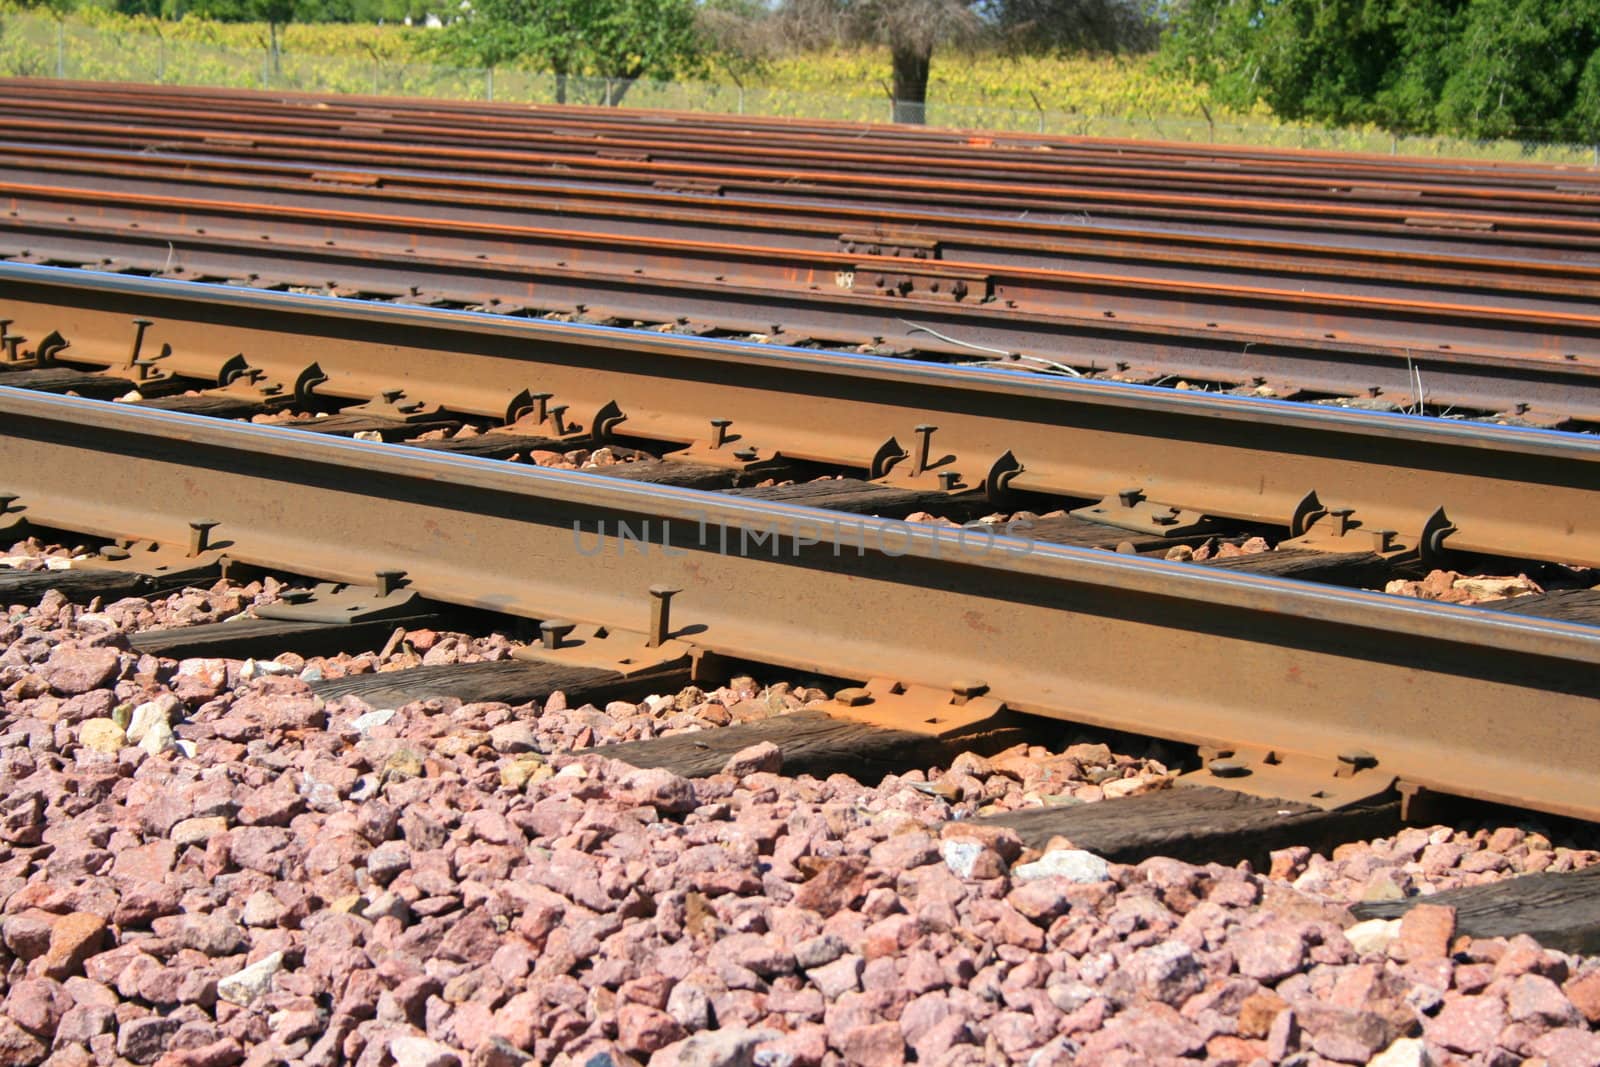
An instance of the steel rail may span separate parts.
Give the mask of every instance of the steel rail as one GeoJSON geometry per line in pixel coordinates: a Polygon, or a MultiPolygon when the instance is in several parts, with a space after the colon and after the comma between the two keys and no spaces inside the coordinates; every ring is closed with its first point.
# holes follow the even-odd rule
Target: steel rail
{"type": "MultiPolygon", "coordinates": [[[[81,153],[88,141],[91,149],[135,154],[189,167],[303,165],[307,174],[329,182],[360,176],[359,181],[397,182],[424,183],[447,187],[465,181],[480,186],[487,178],[523,192],[547,183],[567,196],[673,193],[676,203],[704,205],[734,198],[769,206],[771,210],[835,208],[844,202],[864,211],[889,212],[924,211],[955,218],[1043,218],[1069,226],[1112,220],[1165,233],[1190,233],[1212,236],[1252,234],[1287,240],[1367,244],[1380,240],[1386,247],[1446,250],[1486,247],[1525,256],[1592,258],[1594,241],[1579,235],[1527,230],[1513,232],[1485,221],[1447,213],[1403,212],[1385,219],[1314,217],[1225,211],[1215,202],[1206,209],[1157,204],[1123,205],[1101,201],[1020,200],[998,203],[991,197],[877,191],[855,203],[843,193],[807,183],[647,180],[623,168],[604,173],[590,166],[580,175],[561,165],[540,168],[481,159],[458,160],[437,153],[424,161],[399,153],[249,148],[250,161],[237,156],[242,145],[190,144],[185,152],[173,152],[183,145],[124,138],[83,138],[70,152],[81,153]]],[[[30,152],[48,151],[47,145],[29,142],[30,152]]]]}
{"type": "Polygon", "coordinates": [[[54,214],[45,231],[72,237],[138,228],[141,238],[173,241],[173,256],[197,242],[213,250],[231,241],[233,271],[247,271],[263,241],[310,248],[340,246],[375,259],[410,250],[501,260],[533,273],[559,267],[618,275],[718,282],[782,292],[827,289],[968,306],[989,305],[1057,319],[1125,318],[1191,329],[1210,328],[1265,338],[1324,338],[1421,350],[1460,350],[1509,358],[1539,355],[1600,361],[1600,326],[1591,289],[1582,300],[1532,299],[1514,303],[1503,296],[1476,294],[1450,303],[1430,288],[1401,298],[1370,286],[1353,293],[1309,289],[1304,278],[1297,287],[1086,271],[1006,267],[981,261],[913,262],[900,257],[841,252],[808,252],[697,241],[593,236],[575,231],[423,220],[411,217],[123,193],[111,202],[98,193],[0,183],[0,196],[19,206],[0,225],[13,253],[40,236],[38,213],[54,214]]]}
{"type": "Polygon", "coordinates": [[[1378,203],[1471,211],[1490,203],[1496,212],[1591,217],[1600,205],[1600,188],[1593,192],[1397,182],[1342,185],[1326,176],[1262,176],[1225,168],[1081,165],[1040,155],[906,152],[879,145],[848,144],[821,149],[785,141],[729,140],[709,144],[702,136],[668,138],[640,133],[598,140],[593,134],[561,132],[543,124],[505,128],[435,116],[424,122],[352,125],[352,116],[311,112],[212,110],[190,105],[175,116],[168,103],[144,104],[118,97],[81,102],[54,100],[44,108],[36,97],[9,100],[0,93],[0,116],[35,120],[44,111],[63,121],[87,115],[97,123],[114,120],[251,137],[264,132],[340,142],[355,132],[367,139],[387,139],[411,145],[597,155],[636,154],[640,161],[717,165],[736,157],[744,164],[825,168],[844,173],[897,175],[912,172],[921,177],[1027,183],[1054,181],[1073,188],[1101,188],[1285,199],[1294,203],[1378,203]]]}
{"type": "Polygon", "coordinates": [[[1600,441],[1587,436],[1465,424],[1030,375],[485,315],[0,264],[0,314],[25,336],[58,332],[71,360],[131,369],[135,319],[147,320],[136,336],[161,373],[219,383],[249,374],[309,397],[367,400],[396,389],[412,400],[491,418],[515,415],[531,393],[548,394],[575,427],[602,436],[622,434],[705,461],[735,465],[782,456],[936,489],[944,475],[955,485],[1098,501],[1137,485],[1149,501],[1221,517],[1290,528],[1312,495],[1331,512],[1345,510],[1355,547],[1386,546],[1389,530],[1403,543],[1592,566],[1600,564],[1600,441]],[[732,419],[731,430],[713,436],[712,420],[732,419]]]}
{"type": "Polygon", "coordinates": [[[542,619],[557,617],[619,627],[645,617],[651,586],[677,588],[673,635],[695,649],[847,677],[884,677],[942,688],[960,676],[986,680],[992,695],[1017,710],[1189,742],[1231,747],[1245,744],[1327,760],[1354,747],[1373,754],[1381,778],[1583,818],[1600,818],[1595,768],[1600,759],[1599,629],[1197,568],[1005,539],[977,550],[953,532],[893,522],[859,538],[831,513],[403,449],[0,388],[0,450],[11,519],[98,535],[184,543],[195,519],[217,522],[213,542],[240,562],[346,581],[370,581],[374,571],[402,571],[409,587],[429,597],[542,619]],[[620,522],[643,534],[644,550],[607,543],[620,522]]]}
{"type": "Polygon", "coordinates": [[[1491,294],[1600,296],[1600,254],[1590,262],[1552,261],[1500,254],[1469,255],[1294,241],[1184,234],[1066,220],[1051,223],[999,217],[965,219],[939,213],[856,211],[840,206],[790,212],[728,198],[694,206],[669,193],[597,193],[588,199],[573,198],[559,185],[414,178],[375,172],[328,175],[290,165],[169,163],[140,153],[80,152],[13,146],[6,190],[19,215],[30,185],[84,201],[94,198],[96,209],[130,209],[126,196],[179,197],[318,211],[407,213],[419,219],[497,225],[537,225],[624,237],[692,238],[813,251],[845,251],[881,247],[908,258],[981,260],[1010,266],[1059,268],[1069,264],[1191,281],[1226,269],[1233,278],[1320,279],[1325,286],[1379,282],[1385,291],[1417,287],[1491,294]]]}
{"type": "Polygon", "coordinates": [[[1519,286],[1511,275],[1533,274],[1539,281],[1591,279],[1600,268],[1600,254],[1543,242],[1508,247],[1461,244],[1446,231],[1328,229],[1301,233],[1241,235],[1228,226],[1101,222],[1082,215],[980,214],[881,206],[862,208],[839,202],[788,202],[727,194],[711,198],[666,190],[575,186],[555,178],[496,179],[465,172],[411,172],[371,168],[325,171],[312,164],[219,158],[171,157],[141,152],[29,144],[12,146],[14,180],[118,192],[134,183],[156,182],[166,192],[184,188],[225,188],[233,198],[262,203],[301,203],[309,207],[337,207],[352,203],[407,204],[430,217],[506,223],[544,215],[609,233],[626,224],[644,236],[702,236],[713,231],[749,243],[760,242],[799,247],[850,247],[871,240],[913,252],[935,241],[934,258],[944,249],[1034,267],[1063,256],[1109,255],[1123,248],[1152,262],[1151,270],[1168,260],[1236,266],[1264,256],[1271,263],[1302,261],[1396,273],[1423,270],[1486,276],[1519,286]]]}
{"type": "MultiPolygon", "coordinates": [[[[876,261],[887,271],[945,271],[923,279],[951,281],[949,265],[845,257],[839,270],[813,263],[809,276],[791,253],[777,253],[766,282],[736,276],[751,254],[739,249],[727,257],[703,248],[713,265],[696,277],[683,273],[682,244],[650,261],[650,270],[613,262],[613,242],[582,235],[533,263],[527,234],[463,245],[467,224],[443,224],[450,233],[425,247],[356,241],[327,229],[296,241],[259,233],[229,238],[211,226],[177,229],[141,222],[138,228],[99,225],[73,215],[55,224],[0,218],[0,253],[49,264],[130,269],[189,279],[261,279],[249,284],[319,288],[335,283],[339,292],[514,311],[526,306],[646,323],[692,322],[721,329],[845,347],[890,344],[902,350],[970,362],[1009,353],[1067,364],[1082,374],[1124,380],[1188,380],[1225,387],[1267,387],[1278,396],[1358,396],[1364,406],[1455,408],[1467,414],[1499,414],[1532,423],[1600,422],[1600,361],[1578,350],[1540,357],[1525,349],[1482,351],[1458,343],[1443,351],[1434,332],[1415,347],[1363,343],[1348,336],[1330,339],[1332,322],[1313,322],[1294,337],[1284,329],[1226,328],[1220,318],[1173,325],[1129,315],[1060,315],[1054,309],[945,299],[916,299],[840,285],[840,269],[852,273],[876,261]]],[[[413,240],[431,228],[406,219],[395,231],[413,240]]]]}
{"type": "Polygon", "coordinates": [[[263,134],[227,138],[174,126],[139,126],[20,117],[0,120],[0,129],[19,139],[69,135],[79,143],[128,147],[170,142],[203,152],[221,147],[219,140],[268,158],[291,155],[346,163],[380,161],[412,165],[440,158],[469,160],[476,166],[561,168],[568,176],[641,185],[662,181],[694,181],[747,191],[777,190],[791,197],[798,187],[815,195],[847,195],[862,201],[912,201],[975,206],[1108,212],[1176,210],[1261,222],[1286,214],[1331,221],[1353,221],[1482,229],[1505,233],[1591,239],[1600,233],[1600,222],[1584,216],[1525,216],[1489,211],[1432,210],[1424,206],[1398,208],[1239,196],[1211,197],[1196,194],[1127,192],[1111,189],[1062,189],[1058,184],[976,182],[961,178],[921,178],[896,174],[863,174],[817,168],[618,161],[586,153],[540,153],[522,150],[447,148],[363,139],[353,134],[331,140],[263,134]]]}
{"type": "Polygon", "coordinates": [[[808,145],[838,152],[870,154],[888,147],[981,161],[1011,152],[1058,153],[1077,164],[1125,168],[1131,159],[1174,166],[1223,167],[1233,174],[1278,173],[1294,176],[1311,169],[1316,182],[1353,172],[1369,179],[1393,181],[1470,180],[1470,189],[1525,184],[1558,192],[1600,186],[1600,178],[1591,167],[1478,160],[1448,160],[1322,152],[1305,149],[1272,149],[994,132],[980,137],[959,131],[852,123],[574,106],[536,106],[350,96],[324,96],[135,85],[0,80],[0,95],[12,89],[26,102],[65,99],[95,103],[139,99],[191,107],[201,101],[251,114],[314,113],[322,118],[339,115],[352,122],[471,123],[475,128],[511,132],[570,130],[592,138],[677,137],[735,145],[779,143],[808,145]]]}
{"type": "Polygon", "coordinates": [[[1041,358],[1096,379],[1155,382],[1184,380],[1210,388],[1262,389],[1290,398],[1355,397],[1363,407],[1451,411],[1543,425],[1600,423],[1600,364],[1571,352],[1559,358],[1383,347],[1309,336],[1296,339],[1218,329],[1187,329],[1146,322],[1038,315],[990,304],[970,307],[818,287],[815,291],[742,286],[727,282],[548,267],[532,271],[494,256],[405,255],[398,270],[393,255],[283,242],[253,243],[243,254],[236,244],[208,237],[179,238],[153,229],[134,232],[72,223],[69,230],[46,234],[42,248],[36,230],[16,241],[31,262],[99,268],[107,265],[198,281],[237,279],[236,284],[273,288],[294,284],[319,290],[334,280],[341,295],[386,295],[407,303],[451,303],[506,313],[531,308],[582,312],[589,320],[701,325],[684,328],[766,336],[781,342],[876,348],[965,362],[996,361],[1028,367],[1041,358]]]}

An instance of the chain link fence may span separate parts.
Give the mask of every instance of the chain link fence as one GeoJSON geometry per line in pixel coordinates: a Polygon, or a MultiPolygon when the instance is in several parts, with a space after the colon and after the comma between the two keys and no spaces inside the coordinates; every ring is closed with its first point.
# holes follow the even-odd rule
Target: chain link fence
{"type": "MultiPolygon", "coordinates": [[[[894,104],[874,85],[859,95],[832,95],[704,82],[629,81],[567,77],[508,68],[476,69],[403,62],[384,56],[327,56],[224,47],[13,13],[0,23],[0,75],[11,76],[546,104],[561,103],[877,123],[893,122],[894,104]]],[[[1050,107],[1035,94],[1040,104],[1030,111],[1008,106],[972,106],[930,100],[924,108],[928,125],[979,130],[1382,153],[1410,156],[1461,157],[1600,167],[1600,146],[1549,143],[1537,130],[1523,131],[1523,139],[1483,141],[1462,138],[1402,136],[1378,130],[1327,128],[1289,123],[1214,121],[1206,116],[1089,114],[1050,107]]]]}

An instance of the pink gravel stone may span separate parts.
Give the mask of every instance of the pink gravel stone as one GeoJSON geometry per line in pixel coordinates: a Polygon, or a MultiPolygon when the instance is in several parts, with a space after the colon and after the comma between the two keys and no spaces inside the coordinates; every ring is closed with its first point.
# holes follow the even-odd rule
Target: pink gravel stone
{"type": "Polygon", "coordinates": [[[781,769],[783,760],[782,751],[777,745],[769,741],[764,741],[740,750],[732,755],[723,766],[721,773],[739,778],[758,773],[778,773],[781,769]]]}
{"type": "Polygon", "coordinates": [[[858,1064],[862,1067],[895,1067],[905,1062],[905,1046],[898,1024],[891,1022],[853,1027],[838,1037],[835,1044],[851,1064],[858,1064]]]}
{"type": "Polygon", "coordinates": [[[1172,1005],[1180,1004],[1186,999],[1204,988],[1206,981],[1205,972],[1191,950],[1179,941],[1168,941],[1135,952],[1126,961],[1124,968],[1142,993],[1153,1000],[1172,1005]]]}
{"type": "Polygon", "coordinates": [[[1530,973],[1521,975],[1513,980],[1507,993],[1507,1006],[1510,1017],[1515,1021],[1532,1023],[1551,1028],[1568,1025],[1579,1025],[1580,1019],[1578,1011],[1555,983],[1544,976],[1530,973]]]}
{"type": "Polygon", "coordinates": [[[1272,984],[1302,969],[1306,961],[1306,943],[1298,931],[1280,926],[1267,926],[1238,935],[1229,941],[1229,948],[1234,952],[1238,969],[1241,974],[1267,984],[1272,984]]]}
{"type": "Polygon", "coordinates": [[[679,1023],[664,1011],[641,1004],[632,1003],[622,1005],[617,1015],[618,1043],[623,1049],[633,1053],[647,1055],[687,1036],[679,1023]]]}
{"type": "Polygon", "coordinates": [[[683,814],[693,810],[697,805],[692,783],[664,769],[652,768],[630,771],[617,786],[617,796],[623,803],[635,806],[652,806],[667,814],[683,814]]]}
{"type": "Polygon", "coordinates": [[[1531,1050],[1534,1055],[1543,1057],[1551,1067],[1600,1067],[1600,1033],[1574,1028],[1562,1028],[1551,1031],[1533,1040],[1531,1050]]]}
{"type": "Polygon", "coordinates": [[[1456,930],[1456,913],[1453,907],[1417,903],[1402,916],[1398,939],[1394,947],[1401,958],[1414,961],[1437,958],[1447,955],[1456,930]]]}
{"type": "Polygon", "coordinates": [[[1580,976],[1569,981],[1564,988],[1565,994],[1586,1021],[1592,1025],[1600,1024],[1600,969],[1580,976]]]}
{"type": "Polygon", "coordinates": [[[41,675],[55,692],[64,696],[82,694],[107,686],[116,675],[119,665],[119,658],[116,649],[107,647],[85,648],[57,646],[41,669],[41,675]]]}
{"type": "Polygon", "coordinates": [[[1476,996],[1448,999],[1438,1015],[1424,1023],[1428,1039],[1453,1051],[1469,1055],[1483,1054],[1491,1049],[1507,1021],[1504,1005],[1498,997],[1488,994],[1476,996]]]}

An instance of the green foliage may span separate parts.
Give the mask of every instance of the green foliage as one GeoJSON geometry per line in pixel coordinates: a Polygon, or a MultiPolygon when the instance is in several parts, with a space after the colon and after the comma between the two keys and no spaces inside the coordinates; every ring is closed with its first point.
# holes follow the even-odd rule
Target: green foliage
{"type": "Polygon", "coordinates": [[[1593,137],[1600,114],[1595,105],[1600,98],[1600,0],[1188,0],[1175,11],[1162,53],[1168,70],[1209,85],[1214,102],[1244,110],[1261,101],[1285,119],[1371,125],[1402,132],[1439,131],[1478,137],[1502,137],[1524,132],[1543,136],[1593,137]]]}
{"type": "Polygon", "coordinates": [[[628,81],[640,78],[664,79],[695,74],[704,68],[706,49],[696,24],[694,0],[476,0],[470,14],[449,26],[437,36],[437,51],[454,62],[487,67],[514,65],[566,75],[591,76],[628,81]]]}
{"type": "Polygon", "coordinates": [[[1600,73],[1600,0],[1472,0],[1464,15],[1461,29],[1448,48],[1449,73],[1437,108],[1442,125],[1484,136],[1507,136],[1523,129],[1544,129],[1570,137],[1600,140],[1600,111],[1594,103],[1600,73]]]}
{"type": "Polygon", "coordinates": [[[226,22],[261,22],[280,26],[303,17],[303,11],[313,6],[318,0],[190,0],[184,14],[193,14],[199,17],[226,22]]]}
{"type": "Polygon", "coordinates": [[[78,0],[17,0],[15,7],[21,10],[45,14],[59,21],[64,20],[80,6],[78,0]]]}

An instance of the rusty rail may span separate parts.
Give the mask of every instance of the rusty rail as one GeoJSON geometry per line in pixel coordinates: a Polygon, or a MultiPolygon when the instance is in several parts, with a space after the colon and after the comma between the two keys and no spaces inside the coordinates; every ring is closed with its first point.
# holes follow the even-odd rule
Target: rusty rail
{"type": "MultiPolygon", "coordinates": [[[[1443,351],[1506,358],[1542,356],[1600,364],[1600,315],[1594,314],[1596,288],[1569,299],[1477,294],[1450,302],[1435,293],[1378,295],[1372,285],[1355,294],[1311,289],[1303,277],[1297,286],[1244,284],[1235,279],[1176,279],[1076,270],[1003,267],[978,260],[924,261],[858,251],[811,252],[690,240],[632,239],[522,226],[493,227],[413,218],[124,194],[107,203],[102,195],[0,183],[0,194],[19,206],[6,223],[12,254],[22,247],[94,239],[110,244],[123,232],[146,244],[167,241],[172,260],[198,272],[241,274],[262,260],[285,258],[266,247],[300,249],[302,258],[331,247],[386,263],[397,253],[446,255],[520,266],[533,279],[557,269],[621,276],[720,284],[766,291],[775,315],[790,293],[830,291],[917,308],[928,303],[1011,311],[1064,320],[1132,319],[1135,323],[1300,340],[1328,339],[1421,352],[1443,351]],[[40,216],[53,220],[54,236],[40,233],[40,216]]],[[[420,280],[401,262],[386,272],[399,293],[420,280]]],[[[328,272],[305,263],[289,281],[305,284],[328,272]]]]}
{"type": "Polygon", "coordinates": [[[1587,818],[1600,818],[1593,788],[1600,733],[1575,727],[1600,715],[1593,679],[1600,662],[1600,630],[1358,593],[1003,539],[978,552],[952,532],[894,523],[858,542],[828,513],[454,457],[0,388],[0,458],[9,519],[100,535],[185,543],[195,520],[213,521],[212,544],[239,561],[356,582],[382,570],[428,596],[541,619],[556,617],[648,631],[653,589],[678,589],[667,639],[695,654],[710,652],[858,678],[886,677],[947,691],[952,681],[1023,711],[1218,747],[1265,746],[1283,760],[1360,764],[1370,786],[1401,782],[1587,818]],[[622,551],[601,534],[619,522],[641,537],[622,551]]]}
{"type": "Polygon", "coordinates": [[[850,121],[729,115],[573,105],[529,105],[339,94],[335,95],[207,87],[0,79],[0,91],[8,86],[35,99],[60,98],[96,101],[108,97],[149,99],[182,106],[205,102],[256,112],[285,109],[344,115],[358,122],[429,121],[469,118],[500,129],[575,129],[596,137],[645,133],[663,136],[691,132],[739,143],[762,138],[823,146],[836,150],[894,145],[957,153],[980,158],[997,152],[1046,150],[1123,167],[1130,159],[1155,163],[1212,164],[1263,173],[1356,175],[1397,180],[1425,180],[1441,175],[1451,182],[1469,174],[1474,182],[1522,184],[1548,188],[1600,186],[1600,175],[1590,167],[1496,160],[1435,158],[1307,149],[977,131],[865,124],[850,121]]]}
{"type": "Polygon", "coordinates": [[[645,440],[696,461],[743,468],[782,457],[860,472],[888,483],[936,490],[983,489],[996,502],[1023,492],[1086,500],[1123,500],[1119,521],[1168,530],[1167,509],[1307,531],[1317,523],[1359,549],[1454,550],[1600,566],[1600,439],[1093,382],[585,326],[0,264],[0,316],[8,320],[19,356],[45,347],[51,358],[116,369],[130,376],[173,377],[269,395],[367,400],[399,391],[408,401],[491,418],[524,418],[536,394],[542,427],[645,440]]]}
{"type": "Polygon", "coordinates": [[[1416,286],[1463,287],[1526,293],[1532,281],[1541,293],[1578,293],[1600,278],[1600,257],[1574,250],[1552,257],[1548,249],[1466,250],[1434,246],[1415,232],[1398,248],[1352,243],[1333,234],[1290,240],[1101,223],[1089,218],[973,216],[908,208],[862,210],[846,203],[786,204],[725,195],[709,200],[666,191],[582,187],[547,176],[497,180],[465,171],[389,172],[373,169],[329,173],[304,164],[233,158],[170,158],[160,153],[83,149],[65,145],[13,145],[8,156],[10,181],[81,194],[149,194],[330,210],[403,213],[422,218],[492,224],[532,224],[535,220],[624,237],[711,238],[737,243],[823,251],[878,245],[908,258],[979,258],[1009,266],[1040,267],[1093,263],[1109,268],[1134,262],[1141,273],[1170,271],[1177,280],[1223,269],[1248,277],[1309,276],[1416,286]]]}
{"type": "Polygon", "coordinates": [[[207,90],[130,86],[115,92],[32,81],[22,84],[0,82],[0,109],[11,101],[21,115],[47,101],[56,111],[166,123],[180,101],[186,125],[247,134],[264,129],[400,137],[409,143],[494,145],[525,148],[547,146],[611,153],[658,153],[669,159],[714,159],[731,151],[744,156],[882,170],[955,164],[963,173],[1030,174],[1162,188],[1210,188],[1235,195],[1242,188],[1301,193],[1321,199],[1412,200],[1425,196],[1436,205],[1494,200],[1500,209],[1540,203],[1573,212],[1600,188],[1592,172],[1572,168],[1465,164],[1411,166],[1415,161],[1354,162],[1356,157],[1285,151],[1253,157],[1238,150],[1126,142],[1109,151],[1090,140],[1001,134],[979,137],[911,133],[880,127],[833,128],[742,119],[736,127],[714,116],[592,111],[580,108],[494,108],[430,101],[391,100],[377,105],[346,97],[287,98],[274,94],[217,94],[207,90]],[[1339,185],[1353,178],[1365,184],[1339,185]]]}
{"type": "Polygon", "coordinates": [[[0,119],[0,129],[23,141],[68,137],[78,145],[271,159],[313,160],[336,167],[365,166],[411,169],[449,164],[491,174],[524,175],[531,169],[553,171],[570,180],[647,188],[665,183],[702,196],[733,192],[782,200],[848,198],[863,204],[935,206],[971,212],[1022,211],[1090,215],[1096,218],[1138,218],[1241,227],[1269,232],[1380,231],[1395,233],[1444,230],[1459,242],[1490,245],[1539,244],[1580,249],[1600,231],[1590,197],[1576,197],[1570,214],[1517,214],[1506,208],[1435,208],[1424,202],[1368,203],[1361,197],[1335,202],[1199,191],[1126,190],[1121,183],[1103,188],[1079,187],[1038,175],[1027,181],[980,181],[959,175],[913,178],[903,173],[843,170],[821,157],[808,165],[674,162],[599,150],[545,153],[517,148],[421,145],[361,136],[358,130],[322,138],[261,133],[222,134],[183,126],[180,119],[163,126],[68,121],[31,112],[0,119]]]}
{"type": "Polygon", "coordinates": [[[0,252],[25,262],[133,269],[195,279],[238,279],[265,286],[288,284],[437,303],[576,311],[629,321],[687,323],[841,347],[885,344],[966,362],[1018,355],[1066,365],[1089,377],[1147,381],[1188,379],[1250,389],[1265,385],[1275,396],[1358,396],[1363,405],[1506,416],[1532,423],[1600,422],[1600,318],[1572,311],[1497,308],[1303,294],[1235,286],[1191,286],[1078,272],[1008,271],[950,261],[927,262],[864,254],[806,253],[681,241],[622,241],[576,232],[352,214],[315,216],[283,208],[252,219],[219,207],[207,213],[174,202],[171,214],[124,196],[119,204],[82,203],[81,214],[46,214],[33,202],[0,221],[0,252]]]}

